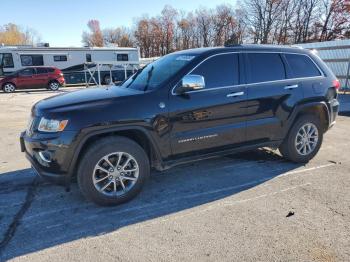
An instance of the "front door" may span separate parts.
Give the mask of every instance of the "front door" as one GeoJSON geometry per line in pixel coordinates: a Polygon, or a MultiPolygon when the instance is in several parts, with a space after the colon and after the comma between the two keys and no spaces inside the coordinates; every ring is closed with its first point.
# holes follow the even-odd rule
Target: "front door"
{"type": "Polygon", "coordinates": [[[239,53],[227,53],[215,55],[205,60],[189,73],[195,75],[200,75],[204,77],[205,85],[204,89],[188,92],[182,95],[170,94],[170,109],[169,116],[172,127],[171,132],[171,142],[173,155],[185,154],[191,152],[217,150],[220,148],[231,147],[245,142],[245,122],[246,102],[247,94],[244,86],[240,86],[239,53]]]}

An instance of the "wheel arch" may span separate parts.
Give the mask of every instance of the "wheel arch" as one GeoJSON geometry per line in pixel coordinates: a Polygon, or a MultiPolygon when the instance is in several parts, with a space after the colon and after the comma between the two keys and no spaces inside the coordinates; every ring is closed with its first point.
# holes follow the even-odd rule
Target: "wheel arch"
{"type": "Polygon", "coordinates": [[[1,88],[5,88],[3,87],[7,84],[11,84],[15,86],[16,89],[17,87],[17,86],[14,82],[10,81],[8,81],[4,82],[1,86],[1,88]]]}
{"type": "Polygon", "coordinates": [[[104,130],[90,132],[82,138],[76,147],[72,160],[70,164],[68,175],[69,180],[76,172],[78,166],[82,157],[88,148],[94,143],[100,139],[111,136],[120,136],[128,138],[134,141],[142,147],[145,151],[149,158],[151,167],[153,167],[157,169],[161,169],[162,165],[162,159],[158,148],[153,140],[151,136],[144,128],[140,127],[123,127],[125,128],[120,128],[104,130]]]}
{"type": "Polygon", "coordinates": [[[298,105],[293,112],[288,123],[288,128],[286,128],[286,130],[285,135],[286,135],[295,122],[301,115],[310,114],[316,115],[319,117],[324,129],[323,131],[325,132],[328,130],[330,123],[330,115],[328,107],[325,101],[319,101],[317,102],[310,102],[298,105]]]}

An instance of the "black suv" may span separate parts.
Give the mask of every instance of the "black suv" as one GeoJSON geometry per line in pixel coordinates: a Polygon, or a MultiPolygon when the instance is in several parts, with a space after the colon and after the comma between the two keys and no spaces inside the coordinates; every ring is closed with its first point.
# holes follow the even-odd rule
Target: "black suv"
{"type": "Polygon", "coordinates": [[[324,133],[334,124],[338,110],[337,91],[340,83],[319,57],[307,50],[290,47],[240,45],[228,47],[194,49],[169,54],[146,66],[120,85],[106,88],[92,88],[44,99],[33,106],[30,120],[26,131],[21,134],[21,148],[38,174],[53,181],[67,185],[75,175],[84,197],[100,205],[113,205],[129,200],[139,193],[151,169],[164,170],[181,163],[263,147],[278,148],[284,157],[295,162],[307,162],[315,156],[321,145],[324,133]]]}

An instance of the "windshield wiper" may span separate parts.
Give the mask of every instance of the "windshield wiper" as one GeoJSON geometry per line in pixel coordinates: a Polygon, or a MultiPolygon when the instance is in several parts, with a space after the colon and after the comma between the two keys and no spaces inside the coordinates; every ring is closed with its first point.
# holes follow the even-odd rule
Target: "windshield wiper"
{"type": "MultiPolygon", "coordinates": [[[[140,69],[130,78],[132,78],[132,82],[131,80],[130,83],[124,88],[127,88],[132,84],[139,74],[143,71],[145,67],[144,67],[140,69]]],[[[129,79],[125,79],[122,84],[126,81],[129,79]]]]}
{"type": "Polygon", "coordinates": [[[148,73],[148,76],[146,84],[144,88],[144,90],[145,92],[148,88],[149,83],[153,73],[154,68],[153,64],[152,66],[148,73]]]}

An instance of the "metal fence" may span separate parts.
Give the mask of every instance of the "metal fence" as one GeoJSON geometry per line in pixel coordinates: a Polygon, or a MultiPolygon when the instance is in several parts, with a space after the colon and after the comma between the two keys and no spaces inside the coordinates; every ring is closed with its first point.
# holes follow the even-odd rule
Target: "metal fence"
{"type": "Polygon", "coordinates": [[[340,81],[342,89],[350,89],[350,40],[336,40],[338,41],[318,42],[316,43],[300,44],[297,45],[307,49],[317,50],[317,52],[320,57],[331,69],[340,81]]]}

